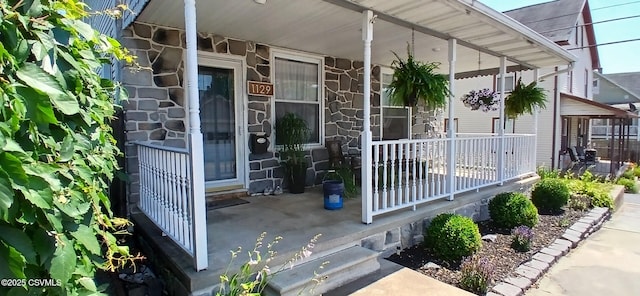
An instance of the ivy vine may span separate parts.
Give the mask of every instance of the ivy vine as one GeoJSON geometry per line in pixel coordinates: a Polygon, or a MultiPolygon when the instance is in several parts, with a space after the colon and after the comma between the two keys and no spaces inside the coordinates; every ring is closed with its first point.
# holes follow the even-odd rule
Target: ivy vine
{"type": "Polygon", "coordinates": [[[0,294],[19,295],[29,294],[66,295],[94,294],[99,292],[93,279],[96,269],[113,270],[135,259],[126,246],[119,246],[115,234],[130,222],[112,215],[107,194],[108,183],[117,169],[116,156],[120,153],[116,146],[109,123],[115,113],[113,100],[126,98],[126,93],[111,81],[100,77],[96,71],[112,57],[131,63],[135,59],[115,39],[100,34],[82,20],[88,15],[81,0],[2,0],[0,6],[0,184],[0,279],[52,279],[57,284],[38,287],[25,283],[16,287],[0,286],[0,294]]]}

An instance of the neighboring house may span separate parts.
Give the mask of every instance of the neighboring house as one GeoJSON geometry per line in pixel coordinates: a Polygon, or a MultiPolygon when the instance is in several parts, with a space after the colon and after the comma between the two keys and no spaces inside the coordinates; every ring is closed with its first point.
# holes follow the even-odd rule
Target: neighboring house
{"type": "MultiPolygon", "coordinates": [[[[593,70],[601,69],[600,65],[591,15],[588,1],[566,0],[557,0],[503,12],[508,16],[541,34],[576,56],[578,61],[569,66],[548,67],[538,70],[538,85],[547,90],[547,99],[546,108],[541,110],[536,116],[526,115],[505,122],[505,133],[537,134],[536,164],[554,168],[565,168],[571,164],[567,150],[570,146],[589,147],[590,143],[589,130],[590,120],[594,118],[628,118],[634,116],[625,111],[616,109],[592,100],[593,70]]],[[[455,109],[458,131],[462,133],[475,132],[485,132],[498,133],[499,113],[495,111],[485,113],[468,109],[458,100],[455,109]]],[[[487,88],[498,91],[499,79],[497,73],[478,70],[467,75],[491,75],[472,79],[461,79],[455,92],[458,97],[473,89],[487,88]]],[[[525,85],[535,80],[533,71],[511,67],[505,81],[505,97],[520,78],[525,85]]],[[[486,60],[483,55],[476,54],[477,63],[482,66],[486,60]]]]}
{"type": "MultiPolygon", "coordinates": [[[[352,239],[342,244],[369,246],[377,251],[411,245],[422,233],[424,217],[410,221],[405,214],[427,203],[445,199],[452,200],[455,195],[482,190],[535,173],[534,147],[535,135],[521,135],[504,137],[482,134],[457,139],[450,124],[448,138],[443,128],[444,113],[419,105],[413,108],[388,106],[385,92],[395,51],[404,58],[407,44],[413,44],[416,59],[441,63],[440,71],[449,75],[456,103],[460,94],[454,76],[474,76],[475,71],[497,73],[501,63],[511,69],[549,69],[574,64],[589,73],[598,63],[582,62],[553,42],[516,21],[475,1],[461,0],[416,1],[412,0],[376,1],[333,0],[203,1],[193,1],[153,0],[130,2],[136,16],[116,22],[123,30],[114,33],[146,69],[135,71],[126,67],[118,68],[120,80],[129,90],[130,100],[124,104],[126,135],[126,169],[130,179],[128,195],[132,217],[139,224],[149,219],[194,259],[195,270],[208,269],[209,275],[187,273],[183,262],[177,273],[190,292],[216,282],[225,265],[220,263],[229,251],[219,234],[208,235],[214,225],[228,219],[238,219],[236,225],[246,225],[241,217],[207,215],[205,193],[258,193],[284,184],[273,129],[278,117],[287,111],[303,115],[311,128],[312,136],[307,146],[307,185],[319,184],[329,165],[325,140],[341,140],[344,152],[362,156],[362,181],[361,215],[353,233],[332,240],[352,239]],[[271,144],[266,153],[256,154],[249,149],[252,134],[266,134],[271,144]],[[261,82],[273,92],[250,89],[247,82],[261,82]],[[369,237],[382,238],[382,243],[364,243],[369,237]],[[358,224],[375,222],[381,223],[371,227],[358,224]],[[479,68],[478,54],[483,58],[479,68]]],[[[296,213],[284,224],[311,228],[307,213],[296,213]]],[[[183,251],[167,254],[171,261],[183,251]]],[[[163,243],[163,253],[173,243],[163,243]]],[[[579,51],[588,57],[592,51],[579,51]]],[[[242,229],[254,231],[254,225],[242,229]]]]}
{"type": "MultiPolygon", "coordinates": [[[[599,154],[608,155],[613,152],[611,159],[624,161],[629,160],[636,162],[640,161],[640,131],[637,117],[630,120],[618,121],[614,121],[610,119],[597,119],[593,120],[591,128],[592,144],[599,154]]],[[[638,109],[640,106],[640,72],[607,74],[601,74],[594,71],[593,92],[595,101],[638,114],[638,109]]]]}

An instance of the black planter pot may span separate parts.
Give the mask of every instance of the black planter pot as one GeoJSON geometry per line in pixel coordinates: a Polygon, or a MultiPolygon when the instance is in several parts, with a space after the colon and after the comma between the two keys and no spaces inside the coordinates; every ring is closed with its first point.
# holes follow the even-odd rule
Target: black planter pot
{"type": "Polygon", "coordinates": [[[305,193],[306,177],[306,168],[307,170],[306,163],[302,165],[294,166],[289,167],[288,184],[289,192],[295,194],[305,193]]]}

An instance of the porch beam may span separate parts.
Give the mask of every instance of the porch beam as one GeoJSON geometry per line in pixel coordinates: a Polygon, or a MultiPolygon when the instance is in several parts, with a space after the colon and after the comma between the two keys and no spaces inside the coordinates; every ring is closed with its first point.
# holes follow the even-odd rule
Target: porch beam
{"type": "Polygon", "coordinates": [[[372,201],[373,197],[373,191],[371,179],[373,180],[371,147],[372,143],[371,120],[371,106],[370,102],[371,92],[371,45],[373,37],[373,28],[374,16],[372,10],[365,10],[362,14],[362,38],[364,46],[364,69],[363,94],[364,98],[363,115],[362,147],[361,151],[362,167],[361,185],[362,187],[361,203],[362,207],[362,222],[366,224],[371,224],[373,217],[372,201]]]}
{"type": "Polygon", "coordinates": [[[455,114],[454,109],[455,101],[454,103],[455,83],[455,68],[457,48],[457,39],[449,39],[448,42],[449,76],[449,89],[448,112],[448,123],[447,133],[449,140],[448,160],[449,194],[448,200],[453,201],[456,187],[456,161],[455,157],[456,151],[456,136],[454,127],[455,119],[454,121],[455,114]]]}
{"type": "Polygon", "coordinates": [[[195,0],[184,0],[185,26],[186,52],[186,81],[185,85],[189,107],[189,130],[188,134],[189,148],[189,158],[191,170],[191,184],[192,220],[193,254],[194,264],[197,271],[203,270],[208,268],[207,240],[207,230],[204,177],[203,144],[203,136],[201,132],[200,112],[199,107],[200,104],[197,80],[198,72],[197,49],[196,6],[195,0]]]}
{"type": "Polygon", "coordinates": [[[498,130],[499,134],[499,138],[497,174],[497,178],[500,185],[504,185],[504,171],[505,149],[505,139],[504,135],[505,119],[505,97],[504,93],[505,87],[506,65],[507,60],[505,56],[500,56],[500,90],[499,99],[500,103],[499,108],[499,126],[498,130]]]}

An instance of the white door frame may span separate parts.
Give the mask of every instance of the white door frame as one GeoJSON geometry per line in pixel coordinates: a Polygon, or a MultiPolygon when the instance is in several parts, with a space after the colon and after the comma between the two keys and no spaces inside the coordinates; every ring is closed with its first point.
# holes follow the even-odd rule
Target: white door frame
{"type": "Polygon", "coordinates": [[[231,188],[239,186],[243,188],[248,188],[249,167],[248,152],[247,124],[248,120],[247,115],[247,93],[245,88],[246,72],[245,61],[243,57],[238,57],[230,55],[225,55],[198,51],[198,65],[201,66],[234,70],[234,85],[235,105],[236,127],[236,141],[235,145],[236,157],[236,169],[237,177],[234,179],[215,181],[205,181],[205,189],[213,189],[217,187],[227,187],[231,188]]]}

